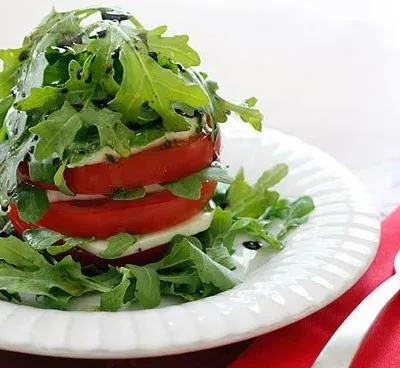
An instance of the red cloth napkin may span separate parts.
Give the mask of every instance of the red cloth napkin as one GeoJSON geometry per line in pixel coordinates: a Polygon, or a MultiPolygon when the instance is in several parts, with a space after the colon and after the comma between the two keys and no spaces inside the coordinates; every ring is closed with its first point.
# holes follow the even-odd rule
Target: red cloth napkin
{"type": "MultiPolygon", "coordinates": [[[[288,368],[310,368],[321,350],[335,331],[356,306],[374,289],[393,274],[394,270],[393,264],[395,255],[400,248],[400,208],[384,220],[382,227],[382,235],[379,250],[371,266],[359,281],[348,292],[325,308],[298,322],[258,338],[251,345],[229,368],[267,368],[271,367],[288,368]]],[[[400,293],[383,311],[369,333],[353,362],[351,368],[400,368],[400,293]]]]}

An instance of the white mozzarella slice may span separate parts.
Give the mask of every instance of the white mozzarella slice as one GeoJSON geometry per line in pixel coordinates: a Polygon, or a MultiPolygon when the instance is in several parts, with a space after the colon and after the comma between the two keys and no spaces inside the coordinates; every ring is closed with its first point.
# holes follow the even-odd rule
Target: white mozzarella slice
{"type": "MultiPolygon", "coordinates": [[[[171,241],[175,235],[181,235],[190,236],[206,230],[210,227],[213,216],[213,212],[203,212],[188,220],[170,228],[160,231],[143,235],[141,236],[139,240],[126,251],[121,257],[126,256],[156,247],[160,245],[165,244],[171,241]]],[[[102,252],[107,248],[107,241],[103,240],[98,240],[87,244],[82,248],[91,253],[97,255],[102,252]]]]}

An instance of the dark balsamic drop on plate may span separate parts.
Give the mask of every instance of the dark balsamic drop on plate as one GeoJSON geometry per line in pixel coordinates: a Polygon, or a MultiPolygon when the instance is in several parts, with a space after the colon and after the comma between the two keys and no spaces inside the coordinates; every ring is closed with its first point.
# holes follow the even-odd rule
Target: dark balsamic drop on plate
{"type": "Polygon", "coordinates": [[[261,248],[262,246],[262,244],[260,242],[256,241],[245,241],[241,244],[248,249],[253,250],[257,250],[261,248]]]}

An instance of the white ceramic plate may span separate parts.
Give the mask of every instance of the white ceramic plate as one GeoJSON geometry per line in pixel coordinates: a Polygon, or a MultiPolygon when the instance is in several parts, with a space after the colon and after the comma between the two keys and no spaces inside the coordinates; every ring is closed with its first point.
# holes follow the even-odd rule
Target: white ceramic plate
{"type": "MultiPolygon", "coordinates": [[[[282,194],[294,197],[308,193],[315,199],[316,209],[309,222],[291,234],[285,249],[279,253],[266,250],[250,251],[241,246],[238,238],[236,259],[242,263],[237,272],[244,274],[244,283],[234,289],[203,300],[172,306],[170,300],[158,309],[127,311],[112,313],[43,310],[4,302],[0,302],[0,349],[55,356],[108,358],[141,357],[173,354],[209,348],[250,338],[279,328],[307,316],[337,298],[356,282],[369,265],[377,249],[380,231],[379,223],[366,195],[356,178],[329,156],[295,138],[270,130],[257,134],[243,126],[235,123],[223,128],[223,157],[234,173],[240,166],[244,166],[247,177],[253,182],[262,171],[277,162],[287,162],[290,167],[290,175],[278,188],[282,194]]],[[[74,308],[83,307],[77,303],[74,308]]]]}

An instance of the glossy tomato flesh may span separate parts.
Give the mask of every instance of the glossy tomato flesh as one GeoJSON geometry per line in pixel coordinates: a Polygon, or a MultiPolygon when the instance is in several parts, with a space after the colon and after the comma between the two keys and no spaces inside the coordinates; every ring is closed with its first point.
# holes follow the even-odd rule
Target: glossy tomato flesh
{"type": "MultiPolygon", "coordinates": [[[[70,254],[74,260],[84,265],[94,265],[100,268],[106,268],[110,265],[118,267],[128,264],[140,265],[144,265],[158,261],[166,254],[169,248],[169,244],[163,244],[131,255],[114,259],[107,259],[101,258],[81,248],[76,247],[64,253],[59,254],[55,257],[61,259],[70,254]]],[[[37,228],[40,226],[27,224],[19,218],[14,206],[11,207],[10,216],[11,220],[17,232],[21,238],[25,230],[37,228]]]]}
{"type": "MultiPolygon", "coordinates": [[[[134,234],[142,234],[151,233],[171,227],[189,219],[202,211],[204,207],[212,197],[216,187],[216,182],[203,182],[200,200],[193,200],[177,197],[166,190],[149,194],[144,198],[126,201],[118,201],[111,199],[62,201],[51,203],[49,208],[37,225],[72,237],[104,239],[116,234],[124,232],[134,234]]],[[[20,219],[15,204],[10,207],[9,217],[18,232],[22,232],[30,226],[20,219]]]]}
{"type": "MultiPolygon", "coordinates": [[[[219,136],[214,144],[210,134],[200,134],[195,137],[186,140],[173,142],[170,147],[162,146],[149,149],[136,153],[127,158],[121,158],[112,163],[107,162],[66,169],[64,175],[68,188],[76,194],[94,194],[109,195],[117,188],[131,189],[148,185],[163,183],[176,180],[191,175],[209,166],[219,154],[221,144],[219,136]]],[[[29,180],[28,166],[24,162],[19,169],[20,181],[29,180]]],[[[42,183],[35,183],[35,185],[45,189],[58,190],[55,186],[42,183]]]]}

